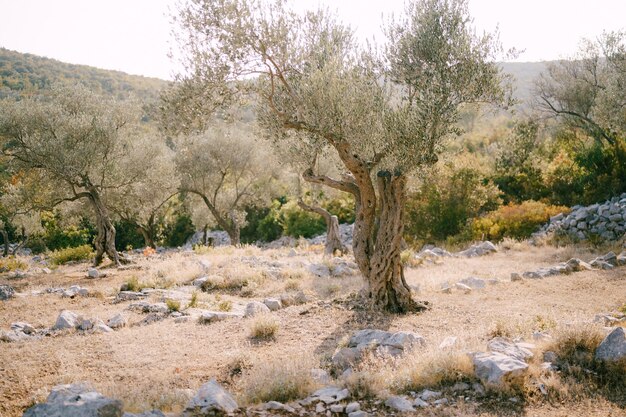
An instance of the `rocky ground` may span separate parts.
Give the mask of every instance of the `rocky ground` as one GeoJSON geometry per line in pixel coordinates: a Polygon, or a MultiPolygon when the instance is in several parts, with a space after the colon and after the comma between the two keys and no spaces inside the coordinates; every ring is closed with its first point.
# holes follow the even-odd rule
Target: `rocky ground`
{"type": "MultiPolygon", "coordinates": [[[[410,413],[422,415],[625,416],[626,401],[619,391],[594,379],[577,378],[563,360],[562,335],[572,331],[595,335],[594,360],[614,372],[626,371],[624,334],[626,291],[626,259],[620,244],[595,250],[580,246],[554,247],[508,242],[497,246],[483,242],[454,254],[432,246],[407,257],[407,281],[418,299],[428,301],[432,308],[420,314],[393,316],[370,310],[359,294],[363,282],[350,256],[325,260],[320,244],[288,248],[226,247],[134,256],[132,265],[118,269],[108,267],[92,270],[86,262],[54,268],[41,258],[23,258],[29,269],[4,273],[0,280],[0,417],[46,415],[96,415],[71,413],[102,411],[103,415],[190,416],[229,413],[237,415],[299,415],[358,416],[410,413]]],[[[595,369],[582,369],[581,374],[600,372],[595,369]]]]}

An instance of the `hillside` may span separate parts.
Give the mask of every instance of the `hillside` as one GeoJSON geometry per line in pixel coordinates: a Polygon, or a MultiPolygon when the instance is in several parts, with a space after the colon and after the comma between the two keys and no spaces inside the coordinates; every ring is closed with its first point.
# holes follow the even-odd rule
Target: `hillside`
{"type": "Polygon", "coordinates": [[[541,73],[545,71],[550,62],[508,62],[500,64],[506,73],[511,74],[514,78],[515,97],[520,101],[523,106],[527,106],[531,103],[533,96],[534,81],[538,78],[541,73]]]}
{"type": "Polygon", "coordinates": [[[80,82],[96,92],[106,93],[119,98],[123,98],[133,95],[145,102],[149,102],[158,99],[159,91],[165,87],[167,82],[159,79],[127,74],[119,71],[108,70],[82,65],[69,64],[57,60],[0,48],[0,99],[14,94],[26,94],[40,88],[44,88],[55,82],[80,82]]]}

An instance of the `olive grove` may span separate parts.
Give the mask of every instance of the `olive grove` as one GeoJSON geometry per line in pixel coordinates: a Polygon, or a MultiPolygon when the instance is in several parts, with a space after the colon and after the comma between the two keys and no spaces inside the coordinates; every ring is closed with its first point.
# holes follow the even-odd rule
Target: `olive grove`
{"type": "Polygon", "coordinates": [[[197,116],[208,118],[206,110],[253,95],[258,105],[258,119],[270,140],[296,147],[294,154],[309,160],[310,166],[302,175],[306,181],[322,184],[354,195],[356,202],[353,248],[355,259],[367,283],[369,295],[375,305],[393,312],[419,310],[425,306],[413,299],[404,277],[400,256],[404,223],[403,212],[407,179],[411,174],[436,161],[444,139],[455,133],[459,108],[465,103],[486,102],[505,103],[507,98],[502,74],[493,62],[498,51],[497,39],[490,34],[477,35],[472,28],[465,0],[426,0],[409,3],[405,15],[387,28],[388,41],[381,54],[360,47],[351,29],[341,24],[325,11],[309,12],[303,15],[294,14],[283,1],[193,0],[183,5],[177,18],[180,44],[187,71],[181,78],[188,91],[202,91],[202,100],[189,99],[180,108],[190,121],[197,116]],[[320,152],[332,152],[341,162],[342,176],[334,178],[314,172],[315,159],[320,152]]]}

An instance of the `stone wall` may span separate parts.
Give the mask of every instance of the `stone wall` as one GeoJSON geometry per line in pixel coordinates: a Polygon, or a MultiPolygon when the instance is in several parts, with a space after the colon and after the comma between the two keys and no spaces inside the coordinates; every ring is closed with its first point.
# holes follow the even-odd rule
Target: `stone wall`
{"type": "Polygon", "coordinates": [[[552,233],[567,235],[580,240],[586,240],[591,237],[600,238],[604,240],[617,240],[623,237],[626,231],[626,192],[603,203],[594,204],[586,207],[580,206],[574,206],[568,215],[560,214],[551,218],[549,223],[543,227],[537,235],[552,233]]]}

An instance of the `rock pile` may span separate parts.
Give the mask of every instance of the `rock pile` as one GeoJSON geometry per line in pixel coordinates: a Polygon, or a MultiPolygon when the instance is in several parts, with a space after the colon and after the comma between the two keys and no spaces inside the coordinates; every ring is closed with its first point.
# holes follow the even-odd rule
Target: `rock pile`
{"type": "Polygon", "coordinates": [[[339,368],[346,369],[355,364],[359,361],[364,353],[368,351],[374,351],[380,354],[385,354],[393,356],[398,356],[417,346],[421,346],[425,344],[424,338],[419,334],[411,332],[399,332],[393,333],[385,331],[372,329],[364,329],[353,334],[349,340],[347,346],[337,350],[332,357],[333,364],[339,368]]]}
{"type": "Polygon", "coordinates": [[[45,403],[38,404],[25,411],[23,417],[48,417],[53,416],[76,417],[98,416],[105,417],[118,417],[122,416],[122,405],[121,401],[108,398],[90,388],[86,383],[79,383],[78,384],[62,385],[57,386],[52,389],[45,403]]]}
{"type": "Polygon", "coordinates": [[[550,267],[545,267],[532,271],[523,272],[522,274],[516,273],[511,273],[511,281],[518,281],[522,278],[533,279],[540,279],[555,275],[568,274],[574,272],[597,269],[608,270],[618,266],[622,266],[626,265],[626,251],[624,251],[617,256],[614,252],[610,252],[605,255],[596,258],[588,263],[576,258],[572,258],[566,262],[561,263],[550,267]]]}
{"type": "Polygon", "coordinates": [[[586,240],[593,236],[594,237],[609,241],[619,239],[623,237],[626,231],[626,192],[619,196],[600,204],[594,204],[586,207],[580,206],[574,206],[568,215],[561,213],[551,218],[549,222],[538,232],[533,235],[533,237],[543,237],[550,233],[555,233],[558,235],[568,235],[579,240],[586,240]]]}
{"type": "Polygon", "coordinates": [[[15,293],[15,291],[11,286],[7,285],[0,285],[0,301],[1,301],[7,300],[13,297],[15,293]]]}

